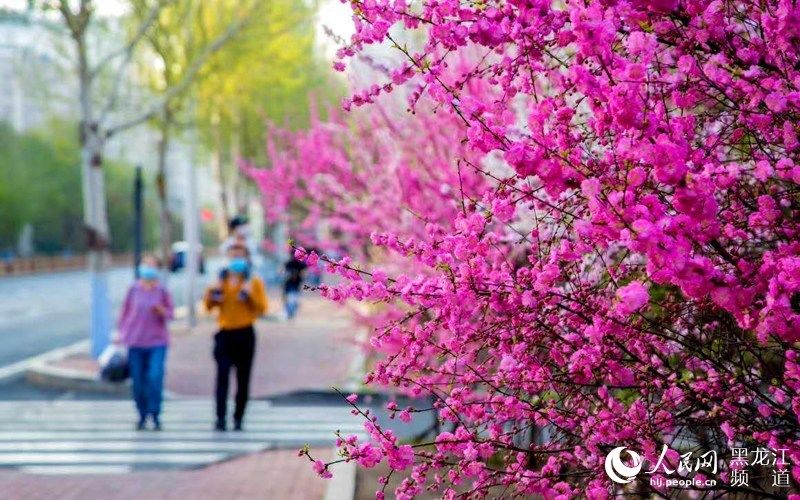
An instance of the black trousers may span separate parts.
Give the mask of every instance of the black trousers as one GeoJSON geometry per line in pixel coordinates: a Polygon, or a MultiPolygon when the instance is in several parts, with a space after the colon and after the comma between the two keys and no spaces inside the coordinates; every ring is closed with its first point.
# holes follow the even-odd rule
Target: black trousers
{"type": "Polygon", "coordinates": [[[214,336],[214,358],[217,364],[216,393],[216,412],[218,421],[224,421],[227,414],[227,403],[230,373],[233,367],[236,371],[237,390],[235,398],[235,405],[234,418],[237,422],[242,420],[249,397],[249,387],[252,364],[255,348],[255,333],[252,325],[244,328],[225,330],[221,330],[214,336]]]}

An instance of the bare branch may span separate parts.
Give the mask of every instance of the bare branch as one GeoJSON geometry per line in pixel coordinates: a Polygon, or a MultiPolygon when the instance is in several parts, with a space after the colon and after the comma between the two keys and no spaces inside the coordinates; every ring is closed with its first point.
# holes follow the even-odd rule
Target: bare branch
{"type": "Polygon", "coordinates": [[[120,56],[124,56],[124,60],[121,64],[118,70],[117,77],[123,72],[124,68],[128,63],[132,57],[134,50],[140,41],[142,40],[149,29],[157,19],[162,8],[174,2],[174,0],[160,0],[152,6],[136,32],[129,42],[119,49],[108,54],[100,60],[96,66],[92,70],[91,77],[94,78],[112,61],[120,56]]]}
{"type": "Polygon", "coordinates": [[[103,67],[116,57],[124,54],[124,58],[118,67],[115,75],[111,93],[107,101],[100,114],[100,121],[103,122],[114,108],[118,99],[126,69],[131,61],[135,49],[138,44],[146,35],[149,29],[157,19],[160,12],[163,7],[174,2],[174,0],[160,0],[154,5],[150,9],[145,19],[141,24],[137,32],[127,45],[119,51],[110,54],[99,63],[94,69],[91,76],[93,78],[101,71],[103,67]]]}
{"type": "Polygon", "coordinates": [[[74,39],[76,34],[75,27],[75,16],[72,12],[70,8],[67,0],[60,0],[57,7],[62,16],[67,27],[74,39]]]}
{"type": "Polygon", "coordinates": [[[167,89],[154,105],[137,117],[108,128],[105,136],[109,137],[116,133],[138,125],[154,117],[170,104],[171,100],[183,93],[191,84],[207,60],[218,51],[240,31],[250,19],[250,16],[242,16],[237,20],[231,23],[228,28],[209,44],[203,50],[192,62],[179,82],[167,89]]]}

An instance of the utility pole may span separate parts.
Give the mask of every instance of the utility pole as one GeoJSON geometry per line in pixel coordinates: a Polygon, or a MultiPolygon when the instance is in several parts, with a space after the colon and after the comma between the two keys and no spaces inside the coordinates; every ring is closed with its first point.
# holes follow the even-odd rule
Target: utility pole
{"type": "Polygon", "coordinates": [[[134,210],[134,275],[138,280],[139,276],[138,266],[141,262],[143,245],[143,190],[142,169],[142,165],[137,165],[135,169],[134,192],[133,202],[134,210]]]}
{"type": "MultiPolygon", "coordinates": [[[[186,178],[187,191],[184,206],[184,237],[188,247],[186,254],[186,284],[185,288],[186,298],[187,316],[189,327],[192,328],[196,326],[197,320],[195,307],[196,299],[195,289],[197,284],[199,265],[199,256],[200,244],[197,198],[196,157],[196,150],[197,134],[195,125],[191,133],[190,156],[187,166],[186,178]]],[[[190,116],[194,117],[194,102],[191,107],[192,112],[190,116]]]]}

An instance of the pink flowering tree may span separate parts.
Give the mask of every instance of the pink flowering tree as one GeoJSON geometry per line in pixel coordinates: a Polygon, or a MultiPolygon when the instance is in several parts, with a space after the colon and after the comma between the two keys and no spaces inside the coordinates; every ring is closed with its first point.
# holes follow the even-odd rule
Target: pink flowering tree
{"type": "Polygon", "coordinates": [[[270,222],[287,222],[291,232],[302,233],[307,240],[300,243],[321,246],[348,246],[351,256],[363,261],[390,263],[377,255],[369,240],[374,231],[390,231],[406,237],[424,235],[427,222],[449,223],[462,208],[462,202],[473,198],[483,192],[486,180],[465,164],[461,170],[449,168],[453,157],[477,160],[478,156],[454,138],[453,131],[460,126],[452,115],[419,110],[413,121],[403,120],[405,111],[399,114],[390,104],[372,107],[368,112],[354,112],[344,117],[333,111],[325,122],[313,116],[308,130],[292,131],[271,126],[267,140],[268,168],[261,168],[246,161],[240,164],[264,194],[266,217],[270,222]],[[321,223],[327,228],[328,241],[317,241],[313,236],[321,223]]]}
{"type": "MultiPolygon", "coordinates": [[[[404,444],[350,397],[354,410],[365,418],[370,441],[340,436],[341,457],[371,468],[382,461],[404,478],[394,494],[405,499],[431,488],[448,498],[456,495],[563,498],[607,498],[622,493],[668,496],[674,492],[644,478],[676,477],[683,453],[716,451],[720,470],[696,467],[689,491],[777,498],[800,487],[800,237],[800,163],[797,134],[800,115],[800,7],[788,0],[749,2],[678,0],[582,2],[427,0],[412,4],[403,0],[351,0],[357,32],[340,54],[339,70],[371,44],[389,43],[406,58],[380,82],[354,94],[345,107],[369,105],[353,118],[360,131],[335,120],[284,140],[269,169],[251,172],[271,201],[279,190],[288,202],[309,204],[307,211],[348,225],[355,255],[328,264],[346,279],[321,291],[332,299],[383,303],[397,313],[381,317],[369,344],[384,356],[365,381],[434,398],[434,407],[388,408],[405,421],[432,410],[443,425],[428,440],[404,444]],[[749,484],[732,481],[731,448],[770,449],[778,456],[774,468],[788,470],[788,486],[773,485],[764,464],[748,463],[749,484]],[[642,477],[627,484],[613,483],[603,468],[607,453],[621,445],[643,456],[642,477]],[[376,98],[403,87],[416,114],[374,124],[376,98]],[[396,224],[385,215],[414,208],[430,211],[396,224]],[[399,31],[414,31],[424,42],[414,50],[397,38],[399,31]],[[308,181],[329,175],[337,179],[323,195],[308,181]],[[439,153],[431,164],[419,148],[429,137],[439,153]],[[299,189],[289,190],[263,179],[276,175],[299,189]],[[373,268],[376,248],[391,271],[373,268]],[[382,182],[386,175],[403,188],[402,195],[382,182]],[[449,123],[446,134],[427,121],[434,120],[449,123]]],[[[336,467],[319,461],[314,466],[324,476],[336,467]]],[[[313,262],[320,257],[300,249],[297,254],[313,262]]]]}

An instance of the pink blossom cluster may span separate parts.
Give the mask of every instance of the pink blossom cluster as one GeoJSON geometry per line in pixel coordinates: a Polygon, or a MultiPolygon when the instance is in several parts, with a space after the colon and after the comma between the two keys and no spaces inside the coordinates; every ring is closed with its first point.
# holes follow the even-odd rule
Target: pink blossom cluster
{"type": "MultiPolygon", "coordinates": [[[[790,489],[777,491],[755,481],[735,491],[761,498],[800,489],[800,142],[800,6],[790,0],[740,1],[661,0],[563,1],[352,0],[357,32],[340,54],[339,68],[370,44],[389,43],[406,57],[404,62],[349,103],[370,105],[296,133],[275,131],[268,169],[249,168],[271,206],[302,215],[300,223],[331,223],[351,252],[342,261],[321,257],[345,280],[321,290],[329,298],[380,304],[369,346],[382,355],[365,382],[434,398],[434,407],[405,409],[404,419],[432,410],[440,423],[427,441],[401,444],[368,416],[369,442],[341,441],[344,456],[368,467],[384,460],[404,478],[394,494],[405,499],[432,488],[448,499],[465,492],[480,497],[609,498],[621,493],[669,494],[641,479],[625,487],[612,483],[603,470],[604,458],[613,447],[626,446],[654,464],[664,444],[673,449],[714,449],[725,457],[733,446],[785,450],[791,473],[790,489]],[[413,114],[399,117],[374,101],[396,88],[406,88],[413,114]],[[409,31],[422,44],[413,50],[396,40],[397,31],[409,31]]],[[[715,494],[732,488],[718,480],[715,494]]]]}

